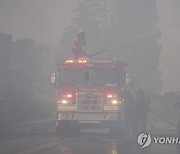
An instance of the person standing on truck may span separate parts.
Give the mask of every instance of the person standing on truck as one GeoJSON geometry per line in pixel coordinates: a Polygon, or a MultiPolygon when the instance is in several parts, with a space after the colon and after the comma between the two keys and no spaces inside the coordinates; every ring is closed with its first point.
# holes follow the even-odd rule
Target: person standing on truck
{"type": "Polygon", "coordinates": [[[85,34],[83,30],[84,29],[79,29],[77,34],[73,40],[72,43],[72,50],[75,58],[78,59],[82,57],[86,57],[87,55],[84,49],[83,48],[86,44],[85,34]]]}
{"type": "Polygon", "coordinates": [[[138,94],[135,105],[135,116],[136,128],[135,128],[139,133],[139,131],[144,132],[148,131],[147,130],[147,124],[148,112],[150,111],[150,107],[148,106],[150,102],[149,103],[149,99],[146,96],[144,91],[143,90],[139,90],[138,93],[138,94]]]}

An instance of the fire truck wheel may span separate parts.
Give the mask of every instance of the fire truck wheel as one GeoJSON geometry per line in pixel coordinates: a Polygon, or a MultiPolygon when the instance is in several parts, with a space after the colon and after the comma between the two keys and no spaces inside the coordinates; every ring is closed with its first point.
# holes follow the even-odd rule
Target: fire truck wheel
{"type": "Polygon", "coordinates": [[[76,127],[73,129],[73,133],[76,134],[80,134],[80,127],[76,127]]]}
{"type": "Polygon", "coordinates": [[[56,131],[58,135],[65,135],[73,133],[72,132],[71,126],[69,122],[65,122],[64,121],[60,122],[61,123],[57,126],[56,127],[56,131]]]}
{"type": "Polygon", "coordinates": [[[72,121],[71,126],[73,133],[74,134],[79,134],[80,132],[80,126],[78,122],[76,121],[72,121]]]}
{"type": "Polygon", "coordinates": [[[109,129],[110,135],[117,136],[115,135],[120,135],[121,136],[125,135],[124,132],[125,132],[124,127],[118,124],[112,124],[109,129]]]}

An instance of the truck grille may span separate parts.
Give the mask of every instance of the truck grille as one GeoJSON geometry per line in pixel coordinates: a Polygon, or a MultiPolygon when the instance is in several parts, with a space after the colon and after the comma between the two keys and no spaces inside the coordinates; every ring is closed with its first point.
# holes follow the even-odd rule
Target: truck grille
{"type": "Polygon", "coordinates": [[[103,99],[102,93],[77,93],[76,95],[77,111],[82,112],[100,112],[102,111],[103,99]]]}

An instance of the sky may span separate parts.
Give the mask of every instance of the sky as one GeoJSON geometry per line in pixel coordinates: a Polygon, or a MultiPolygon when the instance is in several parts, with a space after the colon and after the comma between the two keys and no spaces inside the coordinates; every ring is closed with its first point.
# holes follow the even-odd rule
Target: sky
{"type": "MultiPolygon", "coordinates": [[[[61,37],[65,27],[71,24],[71,20],[74,16],[73,12],[77,5],[78,0],[0,0],[0,32],[8,33],[13,35],[14,41],[25,37],[35,39],[37,43],[42,44],[47,44],[51,43],[56,44],[61,37]]],[[[159,20],[157,24],[160,29],[162,34],[158,42],[162,46],[161,50],[159,62],[159,69],[162,73],[161,78],[163,82],[163,92],[170,91],[180,91],[180,81],[179,83],[180,75],[180,37],[180,10],[179,11],[180,1],[178,0],[157,0],[157,8],[159,20]],[[161,27],[166,27],[166,26],[170,27],[166,29],[161,29],[161,27]],[[179,22],[179,24],[175,24],[174,26],[170,26],[177,22],[179,22]]]]}
{"type": "Polygon", "coordinates": [[[62,34],[65,27],[66,26],[71,23],[71,19],[73,16],[73,10],[74,10],[78,0],[0,0],[0,32],[6,32],[13,35],[14,39],[20,39],[26,37],[32,38],[36,40],[37,42],[41,44],[52,43],[57,43],[62,34]]]}

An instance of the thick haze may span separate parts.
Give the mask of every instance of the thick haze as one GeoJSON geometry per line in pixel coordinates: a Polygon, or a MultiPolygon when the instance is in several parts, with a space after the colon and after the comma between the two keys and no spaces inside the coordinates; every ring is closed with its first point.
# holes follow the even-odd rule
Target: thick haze
{"type": "Polygon", "coordinates": [[[60,38],[65,26],[69,24],[70,24],[70,20],[73,16],[72,12],[75,6],[76,6],[77,0],[22,0],[0,0],[0,20],[1,24],[0,28],[0,32],[6,32],[13,35],[15,39],[21,39],[19,38],[29,37],[34,39],[39,43],[57,43],[59,38],[60,38]]]}
{"type": "MultiPolygon", "coordinates": [[[[38,43],[42,44],[47,43],[58,43],[60,37],[61,37],[65,27],[71,23],[71,18],[75,17],[74,16],[73,11],[75,9],[76,5],[79,0],[0,0],[0,32],[12,34],[15,40],[26,37],[35,39],[38,43]]],[[[163,88],[164,91],[169,91],[173,90],[176,91],[180,91],[180,81],[179,83],[180,75],[180,68],[179,70],[180,62],[180,52],[180,24],[170,27],[167,29],[162,29],[162,35],[159,43],[162,47],[161,51],[160,64],[159,68],[162,72],[163,88]]],[[[175,23],[180,22],[180,10],[179,12],[180,0],[157,0],[157,5],[159,20],[158,27],[165,27],[169,25],[173,25],[175,23]]]]}
{"type": "Polygon", "coordinates": [[[178,0],[157,0],[157,4],[159,20],[159,24],[158,22],[159,27],[163,27],[167,25],[171,25],[178,22],[179,23],[167,29],[163,29],[161,38],[159,41],[162,47],[161,52],[160,62],[160,66],[159,67],[163,74],[162,75],[164,91],[170,90],[179,91],[180,91],[180,81],[179,83],[180,75],[180,68],[179,70],[180,62],[180,9],[179,11],[180,1],[178,0]]]}

